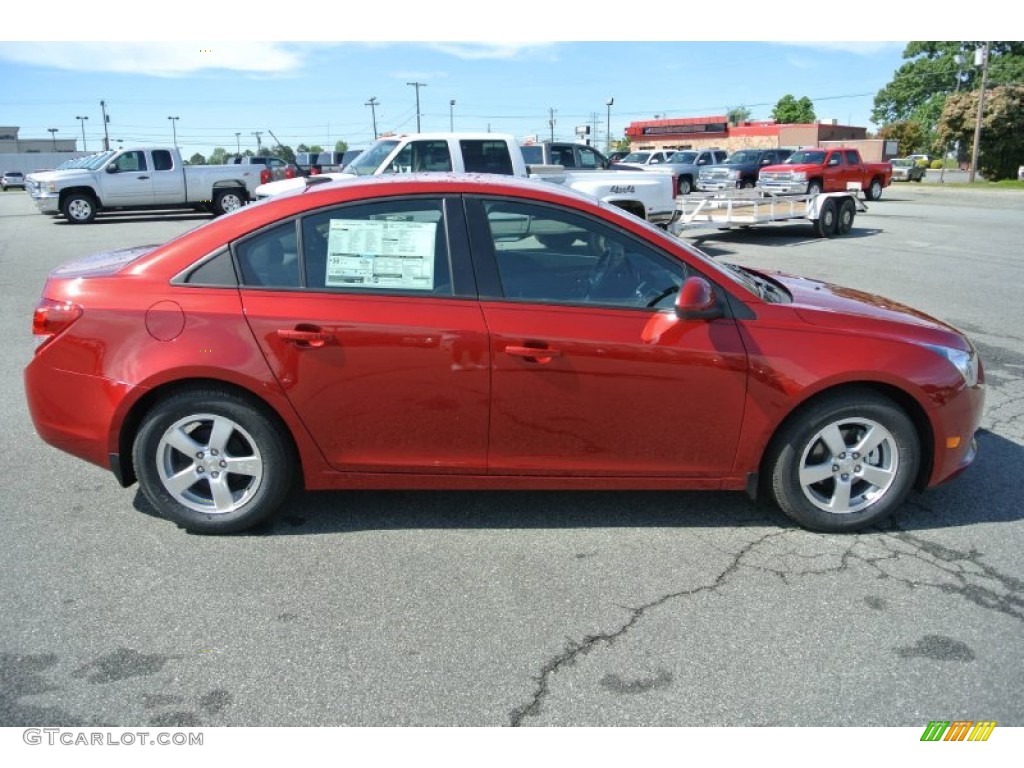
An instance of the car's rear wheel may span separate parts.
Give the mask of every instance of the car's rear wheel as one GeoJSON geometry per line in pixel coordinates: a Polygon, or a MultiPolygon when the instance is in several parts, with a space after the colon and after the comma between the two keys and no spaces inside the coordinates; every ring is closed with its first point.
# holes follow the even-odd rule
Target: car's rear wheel
{"type": "Polygon", "coordinates": [[[213,205],[214,213],[218,215],[222,215],[238,209],[245,205],[245,200],[241,192],[235,189],[219,190],[215,195],[213,205]]]}
{"type": "Polygon", "coordinates": [[[92,223],[96,218],[96,201],[92,196],[86,193],[70,193],[62,202],[61,209],[64,216],[70,223],[77,224],[92,223]]]}
{"type": "Polygon", "coordinates": [[[906,413],[890,399],[870,391],[857,389],[825,396],[813,402],[792,417],[773,441],[767,464],[772,494],[777,504],[789,517],[808,529],[825,532],[844,532],[858,530],[884,519],[899,507],[912,489],[920,461],[920,443],[915,427],[906,413]]]}
{"type": "Polygon", "coordinates": [[[271,415],[237,394],[214,389],[182,391],[160,402],[144,418],[134,443],[133,462],[144,495],[161,515],[192,531],[204,533],[230,533],[247,529],[268,518],[281,506],[293,486],[296,464],[290,442],[282,429],[271,415]]]}
{"type": "Polygon", "coordinates": [[[871,181],[865,193],[866,198],[872,201],[880,199],[882,195],[883,188],[881,180],[876,178],[871,181]]]}

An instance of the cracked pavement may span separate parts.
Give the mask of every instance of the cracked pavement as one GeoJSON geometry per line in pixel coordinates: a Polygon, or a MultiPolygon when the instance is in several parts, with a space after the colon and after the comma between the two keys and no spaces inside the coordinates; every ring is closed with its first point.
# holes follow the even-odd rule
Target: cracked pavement
{"type": "Polygon", "coordinates": [[[768,508],[727,493],[309,493],[257,535],[217,538],[191,536],[148,514],[135,489],[120,489],[110,476],[41,444],[28,421],[19,377],[32,349],[27,325],[48,269],[85,251],[162,240],[202,222],[194,217],[151,217],[69,230],[34,212],[26,197],[0,197],[0,262],[10,298],[0,309],[0,344],[9,362],[0,377],[0,418],[9,438],[2,447],[0,521],[5,532],[0,593],[0,725],[398,725],[599,726],[809,725],[921,726],[933,719],[993,719],[1001,725],[1024,725],[1024,565],[1024,516],[1019,499],[1024,453],[1024,320],[1021,292],[1024,194],[993,195],[916,185],[895,187],[858,218],[850,238],[822,241],[794,227],[716,235],[701,246],[716,258],[824,278],[911,304],[966,330],[980,349],[989,386],[977,464],[954,482],[912,498],[899,514],[876,529],[845,537],[807,533],[768,508]]]}

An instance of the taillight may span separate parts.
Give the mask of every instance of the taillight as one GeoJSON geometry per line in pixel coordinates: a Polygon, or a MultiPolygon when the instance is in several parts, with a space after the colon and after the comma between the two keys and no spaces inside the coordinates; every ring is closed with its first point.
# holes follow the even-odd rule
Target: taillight
{"type": "Polygon", "coordinates": [[[318,175],[321,173],[320,169],[313,166],[310,170],[309,175],[313,176],[318,175]]]}
{"type": "Polygon", "coordinates": [[[264,168],[260,173],[260,183],[265,184],[269,183],[272,178],[271,170],[264,168]]]}
{"type": "Polygon", "coordinates": [[[37,351],[44,345],[69,328],[83,313],[82,307],[70,302],[60,302],[44,298],[38,302],[33,315],[32,331],[36,341],[37,351]]]}
{"type": "Polygon", "coordinates": [[[295,177],[295,170],[292,166],[287,166],[285,170],[285,178],[291,179],[295,177]]]}

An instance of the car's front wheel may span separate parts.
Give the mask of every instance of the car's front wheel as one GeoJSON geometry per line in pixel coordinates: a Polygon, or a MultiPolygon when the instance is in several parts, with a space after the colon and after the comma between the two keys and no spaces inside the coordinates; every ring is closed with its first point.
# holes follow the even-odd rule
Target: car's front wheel
{"type": "Polygon", "coordinates": [[[92,223],[95,219],[97,211],[96,200],[88,193],[71,193],[64,198],[61,209],[66,220],[74,224],[92,223]]]}
{"type": "Polygon", "coordinates": [[[836,533],[858,530],[884,519],[900,506],[912,489],[920,463],[920,441],[913,423],[903,409],[890,399],[869,390],[855,389],[824,396],[808,405],[789,420],[773,442],[767,464],[772,494],[779,507],[796,522],[811,530],[836,533]]]}
{"type": "Polygon", "coordinates": [[[292,487],[296,465],[290,442],[276,420],[263,409],[234,393],[213,389],[182,391],[158,403],[144,418],[134,443],[133,462],[144,495],[161,515],[192,531],[204,533],[230,533],[247,529],[268,518],[282,505],[292,487]]]}

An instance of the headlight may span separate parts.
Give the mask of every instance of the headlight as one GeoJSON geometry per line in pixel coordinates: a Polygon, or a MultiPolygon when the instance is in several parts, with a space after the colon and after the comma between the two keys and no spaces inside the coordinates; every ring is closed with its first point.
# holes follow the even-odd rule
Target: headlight
{"type": "Polygon", "coordinates": [[[807,172],[794,172],[792,175],[792,179],[795,181],[806,181],[807,177],[807,172]]]}
{"type": "Polygon", "coordinates": [[[978,384],[979,374],[978,358],[973,346],[969,352],[957,349],[936,345],[925,344],[924,346],[948,360],[960,373],[968,387],[973,387],[978,384]]]}
{"type": "Polygon", "coordinates": [[[47,192],[52,194],[57,192],[57,187],[56,182],[48,182],[43,186],[47,192]]]}

